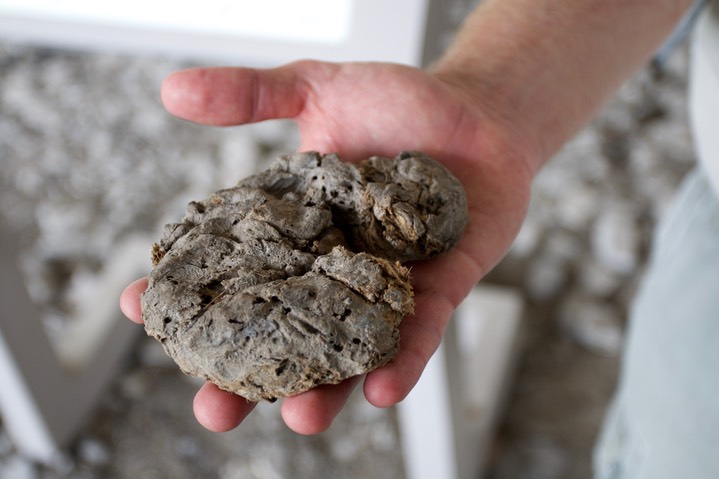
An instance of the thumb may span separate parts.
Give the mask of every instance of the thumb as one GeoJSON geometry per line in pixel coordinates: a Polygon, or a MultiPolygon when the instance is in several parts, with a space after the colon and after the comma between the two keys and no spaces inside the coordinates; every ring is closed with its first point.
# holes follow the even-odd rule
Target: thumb
{"type": "Polygon", "coordinates": [[[277,118],[293,118],[302,111],[308,89],[307,85],[299,71],[298,64],[291,64],[277,68],[264,70],[234,67],[210,68],[198,68],[180,71],[169,75],[164,81],[161,88],[161,99],[167,110],[177,117],[194,122],[222,126],[237,125],[277,118]]]}

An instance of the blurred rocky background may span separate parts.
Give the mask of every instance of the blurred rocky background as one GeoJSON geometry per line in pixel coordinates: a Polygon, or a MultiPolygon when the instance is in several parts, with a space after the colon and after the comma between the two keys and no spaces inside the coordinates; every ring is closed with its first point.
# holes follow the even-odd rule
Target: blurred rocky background
{"type": "MultiPolygon", "coordinates": [[[[616,381],[628,306],[648,258],[652,227],[670,203],[680,179],[694,164],[686,113],[686,53],[677,52],[659,75],[648,68],[623,87],[616,98],[539,174],[527,222],[508,257],[486,281],[516,288],[526,301],[525,335],[517,373],[492,452],[487,478],[589,478],[591,447],[616,381]]],[[[202,197],[251,173],[277,154],[295,150],[298,136],[291,122],[274,122],[239,128],[203,128],[171,118],[159,104],[158,87],[164,75],[188,64],[163,58],[65,52],[0,43],[0,214],[3,225],[23,239],[24,248],[19,259],[28,291],[41,309],[48,334],[60,334],[91,289],[109,252],[128,235],[158,237],[162,223],[180,218],[187,200],[202,197]]],[[[142,338],[128,365],[74,445],[51,465],[35,464],[17,453],[0,422],[0,479],[191,478],[402,478],[403,471],[399,433],[394,411],[374,409],[356,395],[328,433],[306,438],[289,432],[279,418],[277,405],[262,405],[243,426],[225,435],[206,432],[195,423],[190,406],[198,383],[180,374],[154,341],[142,338]]]]}

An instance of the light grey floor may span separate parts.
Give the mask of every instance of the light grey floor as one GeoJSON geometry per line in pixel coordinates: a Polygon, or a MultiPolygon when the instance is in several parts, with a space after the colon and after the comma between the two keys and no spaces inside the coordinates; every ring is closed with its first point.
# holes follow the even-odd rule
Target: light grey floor
{"type": "MultiPolygon", "coordinates": [[[[644,72],[622,89],[618,97],[540,174],[527,224],[510,255],[488,279],[517,288],[527,298],[527,340],[506,417],[493,451],[490,478],[587,478],[590,447],[616,378],[626,307],[648,253],[650,228],[670,200],[678,181],[693,162],[684,108],[685,57],[680,51],[659,80],[644,72]]],[[[164,59],[61,52],[0,44],[0,219],[25,239],[26,248],[20,260],[31,295],[44,312],[43,320],[52,336],[72,322],[73,308],[91,291],[94,278],[117,239],[140,232],[158,236],[161,223],[180,217],[186,203],[249,174],[274,155],[293,150],[298,141],[292,125],[269,123],[250,128],[213,129],[195,126],[168,117],[159,104],[158,87],[163,75],[186,65],[164,59]]],[[[179,374],[153,341],[142,340],[133,359],[69,453],[50,468],[33,465],[16,454],[0,424],[0,478],[393,478],[403,477],[401,455],[394,411],[373,409],[356,396],[328,433],[315,437],[296,437],[280,423],[276,405],[262,406],[242,428],[227,434],[210,434],[195,424],[190,405],[196,384],[179,374]]]]}

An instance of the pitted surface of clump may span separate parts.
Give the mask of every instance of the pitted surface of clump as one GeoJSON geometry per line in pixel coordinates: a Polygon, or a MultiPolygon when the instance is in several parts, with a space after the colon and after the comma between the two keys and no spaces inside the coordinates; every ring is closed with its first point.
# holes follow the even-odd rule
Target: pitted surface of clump
{"type": "Polygon", "coordinates": [[[400,262],[429,259],[448,251],[458,241],[468,219],[466,199],[460,184],[442,165],[419,153],[406,152],[393,159],[374,157],[355,165],[343,162],[336,156],[309,152],[280,156],[269,168],[239,182],[235,187],[216,192],[204,201],[190,202],[182,222],[166,225],[162,239],[152,247],[153,268],[141,303],[147,333],[158,339],[184,372],[204,378],[251,401],[295,395],[321,384],[336,383],[386,364],[397,354],[400,321],[414,309],[408,269],[400,262]]]}

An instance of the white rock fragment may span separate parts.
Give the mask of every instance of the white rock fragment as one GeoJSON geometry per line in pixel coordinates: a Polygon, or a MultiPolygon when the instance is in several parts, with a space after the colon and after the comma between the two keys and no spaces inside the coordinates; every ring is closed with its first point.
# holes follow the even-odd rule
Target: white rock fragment
{"type": "Polygon", "coordinates": [[[39,204],[35,211],[37,224],[40,230],[39,247],[50,256],[79,256],[85,246],[82,242],[76,241],[77,231],[88,231],[89,224],[93,219],[94,206],[88,202],[82,203],[67,201],[46,201],[39,204]]]}
{"type": "Polygon", "coordinates": [[[135,400],[139,399],[146,395],[149,388],[149,383],[150,379],[145,371],[136,371],[138,372],[133,372],[123,377],[119,383],[121,394],[128,399],[135,400]]]}
{"type": "Polygon", "coordinates": [[[586,128],[576,136],[565,150],[567,156],[571,155],[572,161],[570,168],[576,171],[578,175],[584,182],[594,185],[598,185],[611,178],[611,170],[609,162],[600,154],[604,137],[596,129],[590,128],[586,128]]]}
{"type": "Polygon", "coordinates": [[[609,356],[615,356],[620,353],[623,342],[623,332],[617,312],[611,305],[585,296],[574,295],[562,304],[560,311],[560,323],[566,332],[581,345],[594,352],[609,356]]]}
{"type": "Polygon", "coordinates": [[[337,438],[329,444],[332,457],[341,462],[349,462],[358,457],[367,445],[355,435],[349,435],[347,436],[337,438]]]}
{"type": "Polygon", "coordinates": [[[556,297],[567,281],[567,269],[566,262],[554,256],[540,256],[530,264],[527,274],[525,287],[531,299],[538,301],[546,301],[556,297]]]}
{"type": "Polygon", "coordinates": [[[97,439],[91,438],[85,438],[78,444],[78,456],[80,460],[88,464],[96,466],[105,465],[110,461],[110,453],[105,445],[97,439]]]}
{"type": "Polygon", "coordinates": [[[618,203],[607,207],[600,213],[591,231],[591,245],[595,259],[602,265],[612,271],[622,274],[630,274],[637,265],[638,257],[639,236],[632,208],[624,204],[618,203]]]}
{"type": "Polygon", "coordinates": [[[554,232],[546,238],[542,254],[551,256],[567,262],[574,262],[581,258],[583,244],[582,246],[580,239],[574,234],[559,230],[554,232]]]}
{"type": "Polygon", "coordinates": [[[668,206],[672,201],[680,179],[689,166],[682,166],[667,160],[663,152],[659,151],[656,144],[646,141],[636,142],[630,156],[629,173],[635,178],[636,192],[640,197],[645,197],[654,219],[662,217],[668,206]]]}
{"type": "MultiPolygon", "coordinates": [[[[636,122],[633,113],[629,107],[624,108],[607,108],[602,111],[598,119],[598,122],[604,136],[614,136],[614,134],[628,134],[634,130],[636,122]]],[[[627,105],[625,99],[619,98],[622,96],[615,98],[615,102],[621,102],[627,105]]]]}
{"type": "Polygon", "coordinates": [[[561,446],[551,435],[543,434],[535,434],[520,445],[520,450],[524,461],[532,465],[532,473],[528,476],[534,479],[554,479],[558,477],[566,476],[571,460],[566,449],[561,446]]]}
{"type": "Polygon", "coordinates": [[[566,192],[563,198],[555,204],[557,209],[556,214],[560,225],[573,231],[580,231],[587,227],[596,215],[599,194],[597,190],[590,188],[582,182],[577,182],[571,185],[567,185],[566,192]]]}
{"type": "Polygon", "coordinates": [[[570,267],[581,255],[581,244],[578,238],[573,234],[558,230],[546,237],[542,245],[535,253],[535,259],[529,264],[525,281],[525,287],[530,298],[537,301],[547,301],[556,297],[567,283],[570,272],[570,267]]]}
{"type": "Polygon", "coordinates": [[[650,128],[647,128],[644,134],[646,143],[652,145],[656,150],[658,154],[658,168],[667,167],[666,159],[680,165],[683,163],[689,165],[693,162],[695,155],[691,139],[691,132],[686,123],[682,122],[658,122],[652,124],[650,128]]]}
{"type": "Polygon", "coordinates": [[[191,436],[183,436],[176,439],[174,447],[176,453],[180,456],[188,458],[194,458],[199,457],[202,453],[202,448],[198,440],[191,436]]]}
{"type": "Polygon", "coordinates": [[[285,461],[277,461],[277,457],[272,457],[272,454],[265,451],[264,453],[255,455],[248,459],[244,458],[236,458],[232,459],[219,469],[219,475],[220,479],[281,479],[288,476],[283,474],[279,464],[285,461]]]}
{"type": "Polygon", "coordinates": [[[80,267],[73,272],[65,299],[71,306],[75,310],[95,294],[97,294],[100,275],[91,271],[86,267],[80,267]]]}
{"type": "Polygon", "coordinates": [[[370,440],[372,447],[376,450],[390,452],[398,448],[398,440],[396,432],[393,426],[387,421],[378,421],[374,427],[370,429],[370,440]]]}
{"type": "Polygon", "coordinates": [[[609,295],[618,288],[621,283],[622,279],[620,275],[606,268],[592,259],[581,262],[579,269],[579,282],[580,286],[585,293],[598,297],[605,297],[609,295]]]}

